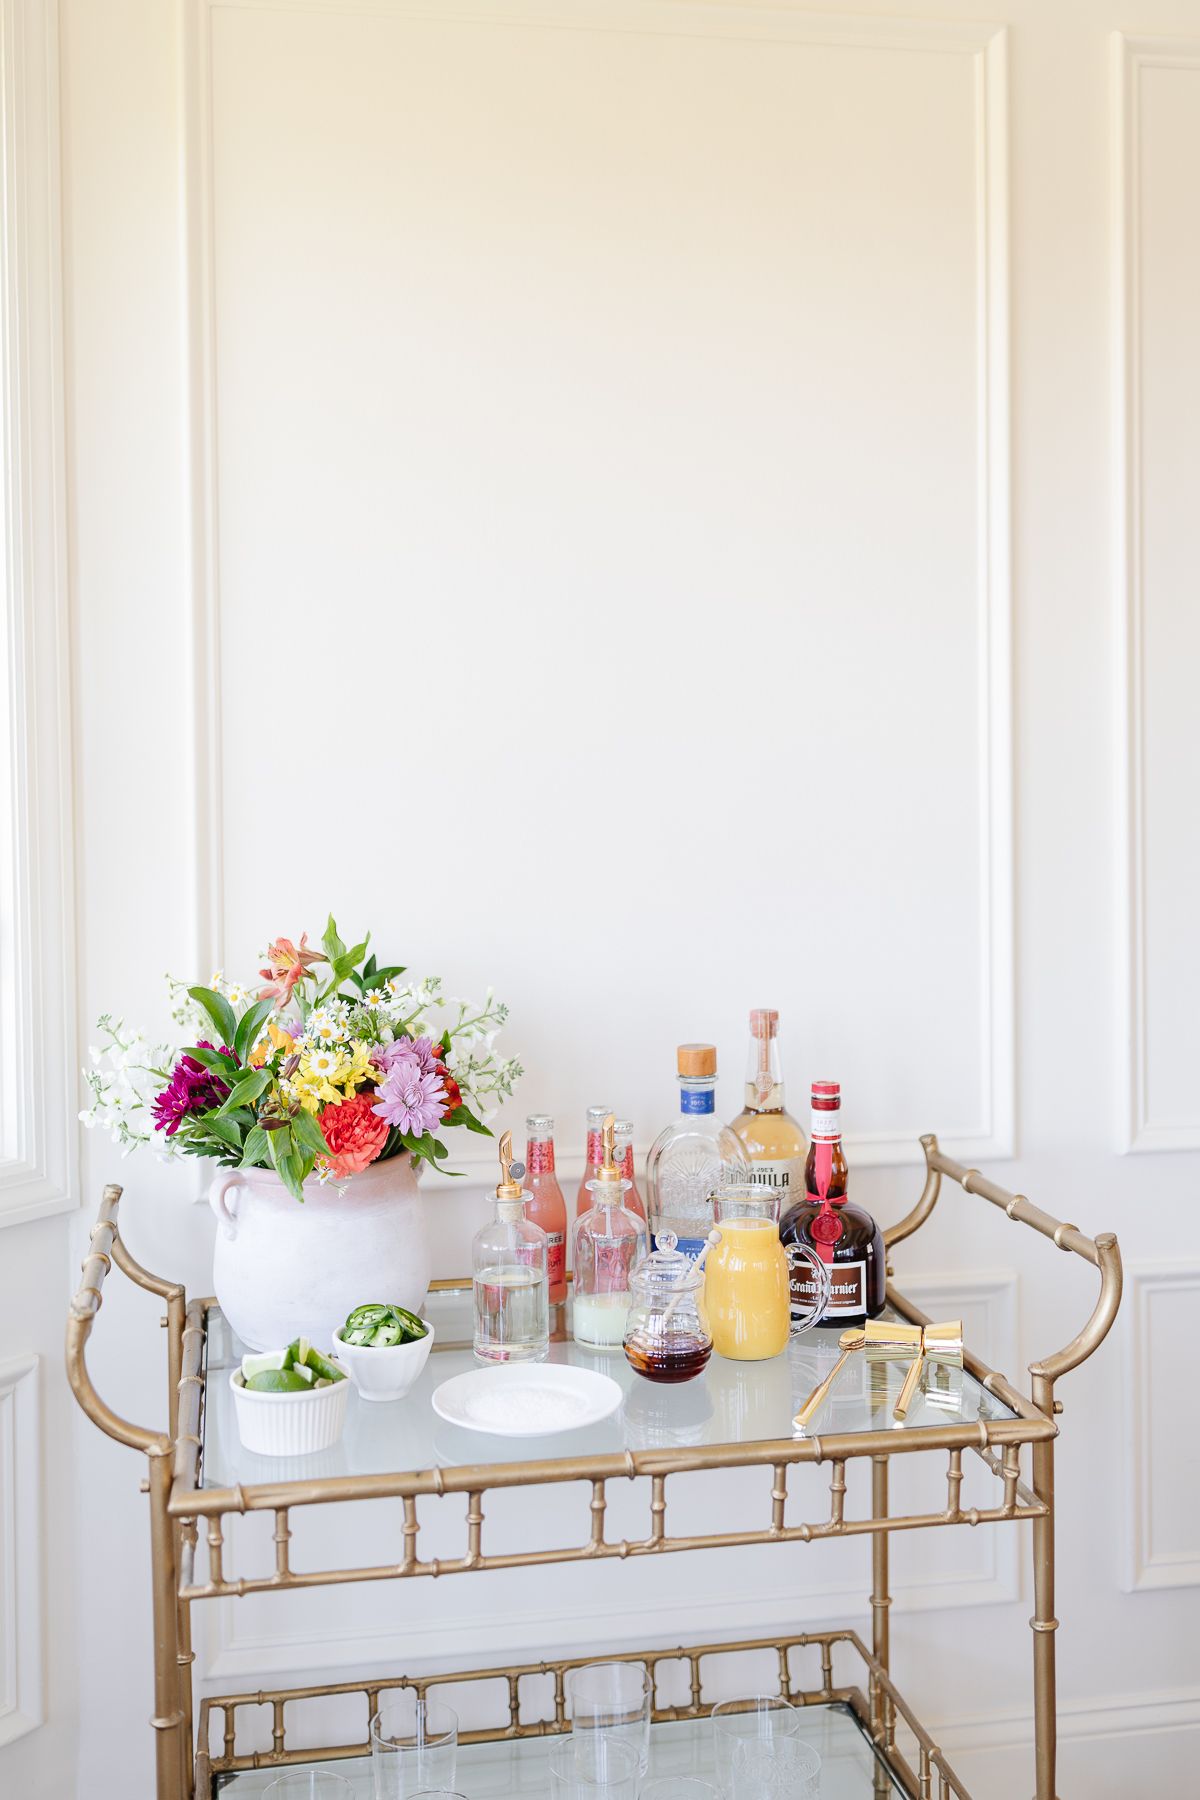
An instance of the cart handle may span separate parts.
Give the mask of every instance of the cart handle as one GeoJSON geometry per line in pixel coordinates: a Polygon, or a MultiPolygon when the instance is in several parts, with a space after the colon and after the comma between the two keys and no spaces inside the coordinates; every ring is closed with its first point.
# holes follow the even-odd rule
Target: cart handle
{"type": "Polygon", "coordinates": [[[1119,1309],[1123,1284],[1122,1260],[1116,1235],[1106,1231],[1093,1240],[1072,1224],[1063,1223],[1030,1202],[1026,1196],[1009,1192],[974,1169],[965,1167],[940,1151],[936,1135],[927,1133],[920,1139],[926,1162],[926,1178],[922,1193],[910,1213],[884,1233],[887,1250],[915,1232],[929,1216],[937,1200],[943,1174],[955,1181],[968,1193],[977,1194],[1004,1212],[1009,1219],[1025,1224],[1051,1240],[1061,1250],[1077,1254],[1097,1269],[1101,1278],[1100,1293],[1090,1318],[1076,1337],[1060,1351],[1029,1366],[1037,1401],[1039,1389],[1051,1402],[1054,1381],[1089,1358],[1106,1338],[1119,1309]]]}
{"type": "MultiPolygon", "coordinates": [[[[85,1351],[95,1318],[102,1304],[104,1280],[113,1262],[138,1285],[166,1300],[169,1313],[164,1321],[170,1334],[170,1360],[177,1388],[185,1293],[183,1287],[150,1274],[130,1256],[117,1234],[117,1213],[122,1190],[118,1184],[106,1185],[96,1223],[89,1234],[89,1252],[82,1265],[82,1280],[70,1304],[66,1338],[66,1367],[71,1388],[82,1410],[100,1429],[119,1442],[150,1455],[168,1454],[173,1437],[133,1423],[116,1414],[98,1394],[87,1368],[85,1351]]],[[[171,1407],[171,1435],[175,1429],[175,1407],[171,1407]]]]}

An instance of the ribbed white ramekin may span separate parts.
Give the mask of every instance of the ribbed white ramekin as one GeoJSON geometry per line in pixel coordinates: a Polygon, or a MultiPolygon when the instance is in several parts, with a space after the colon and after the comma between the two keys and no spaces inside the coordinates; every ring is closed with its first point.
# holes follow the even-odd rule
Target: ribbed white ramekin
{"type": "MultiPolygon", "coordinates": [[[[315,1388],[302,1393],[271,1393],[251,1391],[244,1386],[240,1369],[230,1375],[240,1439],[247,1450],[268,1456],[300,1456],[328,1449],[339,1441],[343,1430],[351,1382],[349,1378],[319,1389],[315,1388]]],[[[344,1364],[334,1356],[332,1360],[349,1376],[344,1364]]]]}

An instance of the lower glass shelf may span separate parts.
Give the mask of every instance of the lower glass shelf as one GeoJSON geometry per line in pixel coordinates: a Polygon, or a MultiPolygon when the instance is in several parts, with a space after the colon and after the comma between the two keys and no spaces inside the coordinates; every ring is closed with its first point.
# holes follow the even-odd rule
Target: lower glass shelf
{"type": "MultiPolygon", "coordinates": [[[[882,1800],[882,1796],[902,1796],[907,1793],[880,1759],[850,1706],[836,1703],[805,1706],[798,1736],[817,1750],[822,1759],[821,1800],[882,1800]]],[[[525,1738],[460,1746],[455,1785],[468,1800],[503,1800],[518,1793],[525,1800],[547,1800],[550,1793],[547,1759],[550,1738],[525,1738]]],[[[705,1718],[657,1723],[652,1728],[649,1776],[696,1775],[715,1783],[711,1723],[705,1718]]],[[[215,1777],[213,1792],[223,1800],[250,1800],[261,1795],[281,1771],[277,1768],[244,1771],[215,1777]]],[[[357,1757],[338,1761],[290,1766],[331,1768],[350,1783],[355,1800],[375,1800],[370,1759],[357,1757]]]]}

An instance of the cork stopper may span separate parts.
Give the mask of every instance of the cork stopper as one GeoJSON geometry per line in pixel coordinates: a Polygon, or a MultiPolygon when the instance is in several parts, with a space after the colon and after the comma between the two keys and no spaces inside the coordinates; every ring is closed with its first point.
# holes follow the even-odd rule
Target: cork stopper
{"type": "Polygon", "coordinates": [[[758,1040],[774,1038],[777,1034],[779,1014],[777,1010],[755,1008],[750,1011],[749,1018],[751,1035],[758,1040]]]}
{"type": "Polygon", "coordinates": [[[717,1071],[717,1055],[715,1046],[707,1043],[688,1043],[677,1047],[677,1070],[680,1077],[695,1079],[715,1076],[717,1071]]]}

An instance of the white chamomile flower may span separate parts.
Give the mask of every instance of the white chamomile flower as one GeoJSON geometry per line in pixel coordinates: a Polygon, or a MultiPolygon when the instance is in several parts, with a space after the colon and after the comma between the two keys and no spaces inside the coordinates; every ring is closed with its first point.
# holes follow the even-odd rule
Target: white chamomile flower
{"type": "Polygon", "coordinates": [[[388,979],[385,985],[388,996],[394,1000],[407,992],[406,986],[396,975],[388,979]]]}
{"type": "Polygon", "coordinates": [[[226,996],[233,1006],[244,1006],[249,1003],[250,997],[248,990],[238,983],[234,983],[229,986],[226,996]]]}
{"type": "Polygon", "coordinates": [[[216,992],[221,992],[223,982],[224,978],[222,969],[217,969],[210,978],[209,987],[216,992]]]}
{"type": "Polygon", "coordinates": [[[337,1051],[329,1047],[319,1046],[310,1051],[308,1060],[313,1076],[322,1079],[329,1079],[339,1067],[341,1059],[337,1051]]]}
{"type": "Polygon", "coordinates": [[[345,1023],[328,1008],[320,1008],[310,1014],[306,1024],[305,1038],[309,1043],[330,1045],[337,1042],[345,1036],[345,1023]]]}
{"type": "Polygon", "coordinates": [[[363,1005],[370,1010],[377,1010],[387,1004],[389,996],[384,989],[374,988],[367,991],[363,997],[363,1005]]]}

